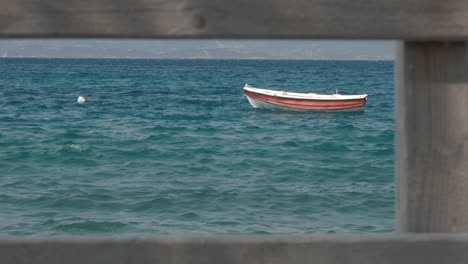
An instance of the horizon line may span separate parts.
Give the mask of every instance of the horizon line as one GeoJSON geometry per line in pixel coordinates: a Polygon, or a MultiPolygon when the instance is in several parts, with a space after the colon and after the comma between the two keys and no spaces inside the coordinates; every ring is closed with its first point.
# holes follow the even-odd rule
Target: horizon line
{"type": "Polygon", "coordinates": [[[30,56],[8,56],[6,57],[0,57],[0,59],[132,59],[136,60],[141,59],[141,60],[145,59],[150,60],[255,60],[259,61],[264,60],[270,60],[285,61],[289,60],[300,61],[394,61],[394,58],[372,59],[373,58],[367,59],[298,59],[292,58],[288,59],[288,58],[283,59],[273,58],[168,58],[146,57],[52,57],[30,56]]]}

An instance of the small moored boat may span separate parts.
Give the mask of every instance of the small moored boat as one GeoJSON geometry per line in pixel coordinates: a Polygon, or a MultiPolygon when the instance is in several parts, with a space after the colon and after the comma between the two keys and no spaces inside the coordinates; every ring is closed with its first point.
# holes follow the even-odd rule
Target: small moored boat
{"type": "Polygon", "coordinates": [[[263,89],[255,88],[247,84],[243,87],[244,93],[252,107],[257,108],[263,108],[275,110],[296,110],[303,111],[314,110],[319,111],[354,110],[362,110],[365,106],[368,96],[367,94],[357,95],[342,95],[337,93],[329,95],[310,93],[298,93],[263,89]]]}

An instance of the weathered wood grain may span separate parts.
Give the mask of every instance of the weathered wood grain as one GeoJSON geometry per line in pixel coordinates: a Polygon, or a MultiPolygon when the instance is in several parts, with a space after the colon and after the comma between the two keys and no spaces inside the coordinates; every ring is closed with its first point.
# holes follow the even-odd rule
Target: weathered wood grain
{"type": "Polygon", "coordinates": [[[468,232],[468,57],[467,42],[449,42],[445,43],[429,42],[404,42],[399,48],[397,67],[397,107],[397,154],[398,206],[397,210],[399,231],[408,232],[468,232]]]}
{"type": "Polygon", "coordinates": [[[468,0],[354,0],[254,0],[82,0],[78,1],[64,0],[0,0],[0,37],[101,37],[136,38],[310,38],[333,39],[394,39],[425,40],[468,39],[468,0]]]}
{"type": "Polygon", "coordinates": [[[250,263],[263,264],[307,264],[311,263],[330,264],[415,264],[419,263],[430,264],[448,263],[453,264],[468,264],[468,236],[426,235],[385,235],[364,237],[360,236],[292,237],[230,237],[200,238],[178,237],[127,239],[13,239],[0,239],[0,263],[71,264],[133,264],[151,264],[155,263],[174,264],[246,264],[250,263]]]}

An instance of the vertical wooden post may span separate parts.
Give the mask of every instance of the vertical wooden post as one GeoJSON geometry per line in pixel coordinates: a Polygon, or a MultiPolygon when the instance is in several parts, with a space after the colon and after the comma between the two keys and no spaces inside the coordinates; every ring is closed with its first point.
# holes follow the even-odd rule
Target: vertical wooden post
{"type": "Polygon", "coordinates": [[[466,42],[400,42],[398,49],[396,71],[397,154],[396,161],[397,185],[397,230],[403,232],[468,232],[468,66],[466,42]]]}

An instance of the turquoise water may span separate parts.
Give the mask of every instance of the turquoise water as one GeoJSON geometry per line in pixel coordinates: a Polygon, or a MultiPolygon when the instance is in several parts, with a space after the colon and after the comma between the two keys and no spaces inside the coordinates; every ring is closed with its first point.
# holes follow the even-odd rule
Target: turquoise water
{"type": "Polygon", "coordinates": [[[377,61],[298,61],[180,60],[0,59],[0,234],[17,235],[200,234],[299,234],[322,233],[389,232],[394,229],[394,172],[393,63],[377,61]],[[264,111],[251,108],[246,99],[240,100],[245,82],[257,87],[302,92],[332,93],[337,87],[342,94],[368,93],[370,98],[364,112],[353,113],[310,113],[304,114],[264,111]],[[88,100],[82,105],[75,103],[79,94],[88,100]]]}

